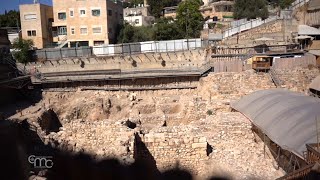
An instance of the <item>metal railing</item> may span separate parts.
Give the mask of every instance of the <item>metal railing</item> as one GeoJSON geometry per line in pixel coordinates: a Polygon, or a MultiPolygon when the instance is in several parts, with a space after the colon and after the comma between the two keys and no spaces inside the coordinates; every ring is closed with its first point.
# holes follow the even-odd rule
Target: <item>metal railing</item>
{"type": "Polygon", "coordinates": [[[311,0],[297,0],[293,2],[291,6],[290,8],[289,6],[289,9],[293,9],[294,10],[304,5],[310,1],[311,0]]]}
{"type": "MultiPolygon", "coordinates": [[[[246,21],[245,19],[241,19],[232,23],[232,26],[225,31],[223,33],[223,38],[226,38],[243,31],[251,29],[267,23],[281,19],[286,18],[284,17],[274,16],[270,16],[270,17],[264,20],[260,19],[262,18],[246,21]]],[[[295,0],[288,9],[290,10],[294,10],[304,5],[310,1],[311,0],[295,0]]]]}
{"type": "Polygon", "coordinates": [[[269,72],[271,78],[277,88],[280,87],[281,87],[282,83],[276,72],[272,67],[269,72]]]}
{"type": "Polygon", "coordinates": [[[317,163],[313,164],[310,164],[295,171],[277,179],[278,180],[284,180],[301,179],[305,179],[312,170],[313,170],[314,166],[319,166],[319,164],[317,163]]]}
{"type": "Polygon", "coordinates": [[[174,52],[191,50],[206,47],[208,44],[208,42],[200,39],[181,39],[183,40],[160,41],[141,42],[137,43],[114,44],[98,46],[90,47],[66,48],[51,48],[36,50],[36,55],[38,60],[51,60],[67,58],[84,57],[104,56],[123,55],[127,55],[147,53],[153,53],[174,52]]]}
{"type": "Polygon", "coordinates": [[[227,30],[223,32],[223,38],[226,38],[236,34],[240,32],[254,28],[270,22],[272,22],[283,18],[276,16],[272,16],[264,20],[260,19],[262,18],[257,19],[253,19],[244,23],[243,23],[238,26],[232,28],[228,28],[227,30]]]}

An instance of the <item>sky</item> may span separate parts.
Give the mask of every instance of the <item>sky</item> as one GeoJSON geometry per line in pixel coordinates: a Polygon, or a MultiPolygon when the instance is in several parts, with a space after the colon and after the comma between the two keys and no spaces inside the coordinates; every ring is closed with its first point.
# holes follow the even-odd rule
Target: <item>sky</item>
{"type": "MultiPolygon", "coordinates": [[[[19,8],[19,4],[28,4],[33,3],[33,0],[0,0],[0,14],[2,14],[6,11],[5,10],[9,11],[10,10],[18,10],[19,8]]],[[[52,5],[52,0],[38,0],[43,4],[47,4],[52,5]]]]}

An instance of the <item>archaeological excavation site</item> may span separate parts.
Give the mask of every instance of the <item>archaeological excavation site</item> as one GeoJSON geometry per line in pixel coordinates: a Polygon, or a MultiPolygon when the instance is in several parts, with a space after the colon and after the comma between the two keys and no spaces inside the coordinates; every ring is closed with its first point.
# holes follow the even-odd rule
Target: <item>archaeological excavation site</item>
{"type": "Polygon", "coordinates": [[[2,108],[2,113],[1,132],[4,138],[1,143],[12,148],[18,144],[20,151],[5,151],[21,160],[19,178],[32,177],[41,179],[134,179],[190,179],[271,179],[284,178],[302,168],[312,168],[305,160],[304,152],[314,147],[305,146],[315,142],[314,119],[309,122],[310,115],[319,114],[319,73],[316,58],[309,55],[303,56],[304,60],[294,59],[288,64],[288,59],[278,60],[271,69],[255,69],[244,63],[242,54],[235,56],[236,52],[245,54],[246,49],[219,49],[214,48],[165,53],[150,53],[126,56],[69,58],[58,60],[31,63],[27,65],[27,70],[33,74],[28,88],[19,90],[28,96],[28,100],[23,100],[20,104],[12,103],[2,108]],[[308,121],[312,129],[306,130],[306,124],[298,122],[299,118],[308,121]],[[30,155],[45,158],[38,161],[30,159],[30,155]],[[312,110],[303,110],[308,106],[312,110]]]}

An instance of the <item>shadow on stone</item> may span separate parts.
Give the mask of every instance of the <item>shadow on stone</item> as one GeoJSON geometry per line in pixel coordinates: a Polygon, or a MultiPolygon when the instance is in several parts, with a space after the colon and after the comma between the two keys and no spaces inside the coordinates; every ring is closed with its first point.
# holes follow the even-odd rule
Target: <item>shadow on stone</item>
{"type": "Polygon", "coordinates": [[[146,175],[146,176],[150,178],[147,179],[156,179],[160,174],[159,170],[157,169],[156,162],[154,158],[148,149],[144,142],[143,143],[138,133],[135,133],[134,150],[134,155],[135,163],[134,163],[137,167],[137,174],[136,175],[143,177],[146,175]],[[140,168],[144,166],[145,166],[146,169],[140,168]]]}
{"type": "Polygon", "coordinates": [[[207,144],[207,148],[206,153],[207,151],[207,156],[209,156],[213,151],[213,149],[211,145],[209,144],[207,144]]]}
{"type": "MultiPolygon", "coordinates": [[[[189,180],[193,180],[191,173],[176,166],[176,168],[160,173],[156,166],[156,161],[150,153],[146,146],[141,140],[139,135],[135,133],[135,155],[134,153],[135,162],[129,165],[123,164],[117,159],[107,159],[97,160],[91,155],[83,153],[78,153],[76,154],[66,150],[57,149],[44,145],[36,132],[32,130],[32,126],[26,120],[20,123],[4,120],[0,122],[0,161],[6,165],[1,167],[0,179],[27,179],[31,176],[40,176],[50,180],[72,179],[81,180],[86,180],[90,179],[95,180],[113,179],[134,180],[177,180],[182,179],[189,180]],[[53,167],[42,169],[35,168],[33,163],[28,162],[30,155],[52,157],[53,167]]],[[[228,178],[213,177],[209,179],[223,180],[228,178]]]]}
{"type": "Polygon", "coordinates": [[[47,109],[49,110],[45,110],[41,115],[39,119],[38,117],[38,122],[42,130],[46,132],[46,134],[49,134],[51,132],[58,132],[60,127],[62,127],[62,125],[57,115],[52,109],[47,109]]]}

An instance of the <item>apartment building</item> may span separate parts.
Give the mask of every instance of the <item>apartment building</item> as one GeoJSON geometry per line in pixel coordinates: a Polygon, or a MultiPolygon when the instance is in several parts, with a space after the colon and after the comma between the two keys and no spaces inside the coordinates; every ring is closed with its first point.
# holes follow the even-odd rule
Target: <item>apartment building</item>
{"type": "Polygon", "coordinates": [[[123,9],[124,21],[125,21],[133,26],[147,26],[152,25],[155,21],[155,17],[153,16],[151,16],[149,9],[149,5],[148,5],[146,0],[144,0],[144,4],[140,4],[136,7],[132,8],[127,8],[123,9]]]}
{"type": "Polygon", "coordinates": [[[52,43],[52,28],[53,14],[53,10],[51,6],[44,5],[39,3],[36,3],[32,4],[23,4],[19,6],[20,11],[21,31],[21,35],[23,39],[29,39],[33,40],[34,44],[34,48],[35,47],[40,49],[43,48],[48,44],[52,43]]]}
{"type": "Polygon", "coordinates": [[[118,24],[122,24],[123,20],[123,9],[121,3],[116,1],[106,0],[67,0],[69,1],[61,0],[53,0],[53,8],[54,20],[53,24],[54,42],[58,42],[60,45],[60,47],[67,46],[72,47],[87,46],[91,46],[114,43],[116,42],[116,31],[118,24]]]}
{"type": "Polygon", "coordinates": [[[225,17],[231,17],[233,16],[233,12],[234,0],[227,0],[223,1],[218,1],[209,3],[200,7],[200,11],[202,15],[204,18],[208,17],[218,19],[220,20],[224,18],[225,17]]]}
{"type": "MultiPolygon", "coordinates": [[[[234,0],[215,0],[217,1],[209,0],[203,0],[203,4],[199,9],[199,10],[204,18],[208,18],[208,17],[212,19],[212,18],[221,20],[222,19],[225,17],[232,17],[233,15],[233,10],[234,0]]],[[[176,11],[177,13],[178,6],[174,6],[170,7],[167,7],[163,8],[163,16],[168,18],[169,17],[170,17],[174,19],[177,17],[176,11]]]]}

